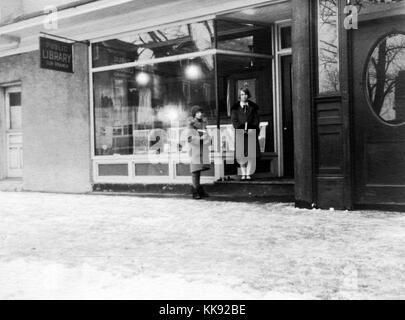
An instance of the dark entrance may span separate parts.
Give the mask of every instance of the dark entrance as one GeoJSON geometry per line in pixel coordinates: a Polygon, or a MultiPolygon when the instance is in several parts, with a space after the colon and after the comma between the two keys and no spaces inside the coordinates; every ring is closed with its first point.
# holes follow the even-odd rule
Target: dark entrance
{"type": "Polygon", "coordinates": [[[281,57],[281,84],[282,108],[282,112],[283,142],[283,156],[284,176],[290,178],[294,177],[294,151],[293,128],[292,100],[292,55],[281,57]]]}
{"type": "Polygon", "coordinates": [[[405,203],[405,120],[404,116],[405,104],[405,33],[405,16],[398,16],[383,20],[372,20],[361,23],[358,30],[353,31],[353,105],[354,119],[353,123],[354,139],[354,168],[355,188],[354,201],[356,205],[405,203]]]}

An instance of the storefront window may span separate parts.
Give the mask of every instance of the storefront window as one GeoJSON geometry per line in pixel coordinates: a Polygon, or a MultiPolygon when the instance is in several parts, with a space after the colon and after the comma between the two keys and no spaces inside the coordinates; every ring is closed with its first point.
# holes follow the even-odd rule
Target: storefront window
{"type": "Polygon", "coordinates": [[[93,44],[93,68],[98,67],[152,59],[208,50],[213,48],[214,35],[213,24],[212,20],[202,22],[173,26],[143,33],[134,33],[121,36],[118,38],[93,44]]]}
{"type": "MultiPolygon", "coordinates": [[[[166,153],[171,152],[169,141],[162,141],[171,138],[170,134],[178,134],[169,131],[187,127],[187,120],[192,106],[197,105],[203,107],[209,124],[216,124],[216,113],[213,56],[205,56],[199,58],[160,63],[147,66],[94,73],[95,132],[96,142],[96,155],[110,155],[117,154],[122,155],[135,154],[166,153]],[[158,142],[163,147],[157,150],[153,145],[158,142]]],[[[177,145],[177,151],[181,151],[185,143],[177,145]]]]}
{"type": "MultiPolygon", "coordinates": [[[[238,101],[239,89],[248,87],[252,94],[252,100],[258,104],[261,118],[259,142],[262,153],[274,152],[272,79],[271,28],[245,23],[240,23],[218,20],[215,24],[211,21],[200,22],[165,28],[145,33],[135,33],[92,45],[93,73],[95,156],[117,156],[98,158],[103,160],[110,159],[118,165],[128,166],[123,161],[133,161],[132,171],[128,171],[128,175],[141,176],[164,176],[177,177],[190,175],[187,137],[186,135],[191,108],[197,105],[203,108],[207,123],[207,132],[214,140],[209,147],[212,169],[203,174],[214,176],[214,159],[219,154],[234,157],[234,130],[230,117],[230,106],[238,101]],[[129,63],[128,68],[113,65],[129,63]]],[[[98,165],[98,172],[107,176],[125,174],[121,167],[114,168],[112,175],[106,168],[110,168],[108,163],[103,167],[98,165]]],[[[264,160],[261,170],[269,173],[271,158],[264,160]]]]}
{"type": "Polygon", "coordinates": [[[367,95],[371,108],[376,115],[387,124],[397,125],[405,123],[405,34],[390,34],[377,43],[370,56],[367,67],[366,80],[366,89],[367,95]]]}
{"type": "Polygon", "coordinates": [[[339,78],[339,60],[338,37],[338,0],[318,0],[318,80],[319,94],[335,94],[340,91],[339,87],[340,83],[339,78]]]}

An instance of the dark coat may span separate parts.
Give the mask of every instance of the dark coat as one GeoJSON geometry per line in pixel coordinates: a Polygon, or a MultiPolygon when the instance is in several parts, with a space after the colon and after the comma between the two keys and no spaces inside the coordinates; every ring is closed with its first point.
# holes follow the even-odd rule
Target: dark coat
{"type": "Polygon", "coordinates": [[[206,131],[206,121],[199,121],[194,118],[190,118],[189,121],[187,140],[189,145],[189,154],[191,163],[190,164],[190,169],[191,173],[199,171],[203,171],[211,169],[209,155],[209,146],[211,142],[211,138],[206,133],[205,136],[202,132],[198,132],[198,130],[202,130],[206,131]]]}
{"type": "MultiPolygon", "coordinates": [[[[231,109],[231,120],[233,125],[235,129],[245,129],[245,124],[247,121],[247,129],[256,129],[256,158],[260,158],[261,153],[260,148],[259,140],[258,139],[260,131],[260,119],[258,111],[259,106],[252,101],[248,100],[248,106],[245,112],[240,105],[240,101],[234,104],[231,109]]],[[[244,141],[244,148],[245,152],[244,153],[247,157],[248,149],[248,134],[245,134],[244,141]]]]}

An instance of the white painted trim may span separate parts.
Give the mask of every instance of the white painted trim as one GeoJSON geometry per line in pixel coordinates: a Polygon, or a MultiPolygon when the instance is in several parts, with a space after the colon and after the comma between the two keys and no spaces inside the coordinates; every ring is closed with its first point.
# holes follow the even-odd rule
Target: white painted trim
{"type": "Polygon", "coordinates": [[[283,132],[283,117],[282,110],[283,106],[282,95],[282,89],[281,82],[282,84],[281,65],[281,57],[285,56],[292,55],[292,49],[281,49],[281,37],[280,28],[291,25],[292,20],[288,19],[288,20],[279,21],[275,22],[274,33],[274,42],[275,54],[276,58],[274,59],[275,63],[275,87],[274,85],[276,100],[277,126],[277,140],[279,155],[278,159],[278,163],[279,177],[282,177],[284,174],[284,155],[283,132]]]}
{"type": "Polygon", "coordinates": [[[250,57],[268,59],[273,59],[274,56],[272,55],[261,54],[244,52],[235,51],[227,50],[216,49],[216,54],[219,54],[237,56],[250,57]]]}
{"type": "Polygon", "coordinates": [[[89,130],[90,142],[90,165],[91,169],[89,174],[90,178],[90,183],[94,181],[94,179],[98,174],[97,169],[92,160],[95,154],[94,128],[94,106],[93,83],[93,74],[90,70],[92,65],[92,50],[91,46],[88,46],[88,60],[89,88],[89,112],[90,126],[89,130]]]}
{"type": "MultiPolygon", "coordinates": [[[[174,180],[169,178],[165,176],[140,176],[132,178],[120,177],[107,177],[99,177],[94,180],[94,183],[104,184],[102,183],[110,184],[108,183],[117,184],[159,184],[172,184],[177,185],[191,184],[191,180],[190,176],[186,177],[187,176],[178,177],[174,180]]],[[[215,178],[211,177],[201,176],[201,184],[212,184],[215,182],[215,178]]]]}
{"type": "Polygon", "coordinates": [[[22,83],[21,81],[14,81],[12,82],[0,83],[0,88],[6,89],[10,87],[21,87],[22,83]]]}
{"type": "MultiPolygon", "coordinates": [[[[190,176],[176,176],[175,173],[176,162],[170,161],[167,163],[169,170],[168,175],[164,176],[135,176],[135,167],[136,163],[148,163],[146,159],[141,160],[132,158],[127,160],[124,158],[120,159],[96,160],[92,161],[93,169],[94,176],[92,182],[95,183],[148,183],[163,184],[161,183],[179,184],[190,183],[190,176]],[[99,176],[98,167],[101,164],[124,164],[128,165],[128,176],[99,176]]],[[[215,177],[211,177],[201,176],[201,182],[208,183],[212,183],[215,181],[215,177]]]]}
{"type": "Polygon", "coordinates": [[[225,50],[212,49],[190,53],[177,55],[166,57],[144,60],[108,66],[93,68],[89,71],[94,73],[134,67],[161,63],[178,61],[187,59],[205,56],[210,55],[214,55],[218,54],[248,57],[262,58],[269,59],[273,59],[273,55],[256,54],[225,50]]]}
{"type": "Polygon", "coordinates": [[[19,42],[9,42],[11,43],[1,44],[0,45],[0,51],[9,50],[10,50],[18,48],[19,44],[19,42]]]}
{"type": "Polygon", "coordinates": [[[2,52],[0,52],[0,58],[3,57],[15,55],[19,54],[26,53],[39,50],[39,44],[34,44],[36,45],[31,45],[26,47],[22,47],[6,51],[2,52]]]}
{"type": "Polygon", "coordinates": [[[282,146],[282,142],[280,139],[280,116],[281,110],[279,100],[280,100],[278,86],[279,88],[279,63],[277,55],[277,30],[276,25],[272,25],[272,42],[273,54],[277,57],[273,61],[273,72],[272,76],[273,80],[272,82],[273,98],[273,119],[274,145],[275,151],[278,155],[277,162],[277,170],[276,175],[280,177],[283,175],[283,163],[282,159],[283,153],[282,146]]]}
{"type": "Polygon", "coordinates": [[[178,55],[171,56],[167,57],[151,59],[144,60],[108,66],[93,68],[90,71],[95,73],[114,70],[134,67],[160,63],[177,61],[182,60],[199,57],[209,55],[213,55],[216,53],[216,49],[212,49],[208,50],[196,52],[178,55]]]}
{"type": "Polygon", "coordinates": [[[275,25],[278,26],[283,27],[287,26],[291,26],[292,22],[292,19],[287,19],[283,20],[280,20],[275,22],[275,25]]]}
{"type": "Polygon", "coordinates": [[[282,49],[281,46],[281,28],[286,27],[292,26],[292,20],[290,19],[285,19],[287,20],[276,21],[275,24],[277,32],[277,45],[276,50],[278,53],[289,50],[291,53],[291,48],[287,49],[282,49]]]}

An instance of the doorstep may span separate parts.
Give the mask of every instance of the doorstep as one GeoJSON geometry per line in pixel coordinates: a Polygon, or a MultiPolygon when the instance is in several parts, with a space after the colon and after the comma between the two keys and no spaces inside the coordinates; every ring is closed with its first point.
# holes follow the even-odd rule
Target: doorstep
{"type": "MultiPolygon", "coordinates": [[[[273,179],[275,180],[263,181],[223,181],[210,184],[204,184],[204,188],[211,196],[205,200],[224,201],[233,201],[246,202],[250,201],[271,202],[294,202],[294,180],[273,179]]],[[[150,197],[179,198],[190,198],[190,184],[98,184],[93,184],[93,190],[92,194],[103,195],[118,195],[127,196],[150,197]]]]}

